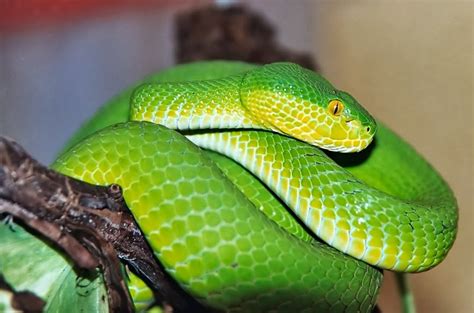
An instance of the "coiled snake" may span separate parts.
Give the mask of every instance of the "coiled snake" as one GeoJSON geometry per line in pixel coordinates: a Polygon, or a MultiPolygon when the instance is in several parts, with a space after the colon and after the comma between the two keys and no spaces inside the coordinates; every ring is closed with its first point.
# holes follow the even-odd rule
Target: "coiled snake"
{"type": "MultiPolygon", "coordinates": [[[[75,144],[54,163],[53,167],[63,173],[88,182],[104,185],[114,183],[122,186],[126,201],[159,260],[184,289],[206,305],[231,312],[370,312],[374,305],[382,277],[381,269],[403,272],[426,271],[441,262],[452,245],[456,235],[457,211],[455,199],[447,184],[416,151],[386,127],[380,124],[350,95],[335,88],[321,76],[291,63],[274,63],[263,67],[236,62],[213,61],[177,66],[149,78],[131,93],[132,88],[113,100],[82,128],[71,144],[75,144]],[[347,154],[325,152],[316,147],[331,151],[354,152],[347,154]]],[[[134,277],[131,290],[137,302],[145,300],[148,294],[134,277]]]]}

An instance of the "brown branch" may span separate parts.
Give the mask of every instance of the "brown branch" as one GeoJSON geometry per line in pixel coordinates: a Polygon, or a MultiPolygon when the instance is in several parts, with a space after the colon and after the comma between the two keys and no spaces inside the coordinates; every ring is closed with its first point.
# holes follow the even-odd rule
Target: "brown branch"
{"type": "Polygon", "coordinates": [[[177,63],[184,63],[192,61],[217,59],[230,60],[238,60],[253,63],[263,64],[281,61],[289,61],[299,64],[304,67],[318,71],[318,66],[309,53],[302,53],[296,52],[280,44],[277,39],[275,26],[260,14],[244,6],[235,5],[224,8],[213,6],[207,6],[180,13],[175,19],[175,39],[176,45],[175,56],[177,63]]]}
{"type": "Polygon", "coordinates": [[[23,222],[28,227],[35,230],[46,238],[53,242],[66,253],[77,267],[87,270],[91,270],[99,266],[99,261],[73,237],[67,234],[63,234],[59,226],[54,224],[43,221],[23,207],[0,198],[0,213],[8,213],[14,216],[23,222]]]}
{"type": "Polygon", "coordinates": [[[133,312],[133,305],[125,282],[121,274],[119,258],[132,268],[154,291],[158,302],[171,305],[175,312],[196,312],[205,310],[198,302],[184,292],[165,272],[157,261],[127,207],[122,195],[121,189],[117,184],[106,187],[93,185],[67,177],[41,165],[33,159],[14,141],[0,136],[0,214],[5,213],[12,215],[30,229],[34,230],[63,251],[73,262],[75,266],[83,270],[94,270],[97,266],[102,270],[107,290],[110,312],[133,312]]]}

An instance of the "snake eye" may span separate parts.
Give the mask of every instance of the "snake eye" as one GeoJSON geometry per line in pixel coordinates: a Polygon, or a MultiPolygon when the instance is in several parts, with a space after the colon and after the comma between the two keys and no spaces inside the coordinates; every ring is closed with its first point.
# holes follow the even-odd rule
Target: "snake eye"
{"type": "Polygon", "coordinates": [[[338,100],[331,100],[329,103],[328,107],[328,111],[333,115],[335,116],[339,116],[343,111],[344,110],[344,106],[342,102],[338,100]]]}

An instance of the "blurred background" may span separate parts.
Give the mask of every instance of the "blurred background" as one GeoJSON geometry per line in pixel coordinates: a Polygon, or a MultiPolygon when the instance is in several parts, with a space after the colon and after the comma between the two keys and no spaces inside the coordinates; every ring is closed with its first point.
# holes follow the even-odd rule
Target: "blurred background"
{"type": "MultiPolygon", "coordinates": [[[[304,63],[308,57],[316,62],[311,64],[338,87],[351,93],[373,114],[405,138],[434,165],[452,187],[458,199],[460,210],[459,235],[451,252],[443,263],[429,272],[411,275],[419,312],[474,312],[473,231],[473,160],[474,52],[473,48],[474,6],[473,1],[383,1],[368,0],[342,1],[278,0],[256,1],[189,1],[141,0],[91,1],[46,0],[12,1],[0,1],[0,134],[14,138],[42,163],[50,163],[67,139],[104,102],[128,85],[148,74],[192,57],[177,54],[179,39],[183,41],[192,19],[182,20],[192,11],[217,3],[219,8],[226,8],[232,4],[242,5],[268,22],[275,30],[262,33],[261,38],[274,37],[275,49],[286,49],[304,63]]],[[[383,313],[400,312],[392,275],[387,274],[379,301],[383,313]]]]}

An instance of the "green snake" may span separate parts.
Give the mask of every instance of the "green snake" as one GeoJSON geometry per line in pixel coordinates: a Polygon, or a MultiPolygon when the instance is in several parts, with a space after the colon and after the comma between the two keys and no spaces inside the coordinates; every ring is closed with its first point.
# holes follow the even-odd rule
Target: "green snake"
{"type": "MultiPolygon", "coordinates": [[[[431,166],[411,147],[386,127],[379,123],[349,94],[335,88],[320,75],[292,63],[277,63],[261,66],[235,62],[213,61],[177,66],[145,79],[108,103],[72,140],[71,147],[52,166],[60,172],[101,186],[116,183],[122,186],[125,199],[157,258],[181,287],[206,306],[230,312],[369,312],[373,309],[382,279],[382,269],[400,272],[420,272],[432,268],[444,259],[455,239],[458,219],[456,201],[450,188],[431,166]]],[[[132,277],[129,288],[137,303],[146,300],[149,294],[140,279],[132,277]]]]}

